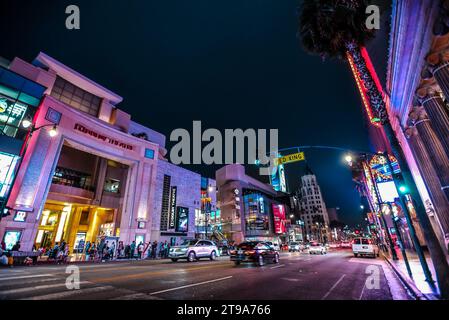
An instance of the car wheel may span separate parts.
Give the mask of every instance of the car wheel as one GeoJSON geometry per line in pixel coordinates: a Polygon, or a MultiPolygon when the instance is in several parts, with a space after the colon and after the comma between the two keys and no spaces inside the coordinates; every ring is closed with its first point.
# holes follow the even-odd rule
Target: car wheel
{"type": "Polygon", "coordinates": [[[263,266],[264,264],[264,260],[262,255],[259,255],[258,258],[258,264],[259,266],[263,266]]]}
{"type": "Polygon", "coordinates": [[[272,261],[276,264],[280,263],[279,262],[279,255],[277,254],[275,254],[274,261],[272,261]]]}
{"type": "Polygon", "coordinates": [[[234,261],[235,265],[240,265],[240,261],[235,261],[235,263],[234,261]]]}
{"type": "Polygon", "coordinates": [[[358,257],[358,254],[356,253],[354,253],[354,257],[358,257]]]}
{"type": "Polygon", "coordinates": [[[175,258],[170,259],[173,261],[171,262],[177,262],[179,260],[175,258]]]}
{"type": "Polygon", "coordinates": [[[187,262],[193,262],[197,259],[196,258],[195,252],[191,251],[192,252],[189,252],[187,260],[189,261],[187,262]]]}
{"type": "Polygon", "coordinates": [[[214,250],[211,252],[210,259],[212,261],[216,260],[216,253],[214,250]]]}

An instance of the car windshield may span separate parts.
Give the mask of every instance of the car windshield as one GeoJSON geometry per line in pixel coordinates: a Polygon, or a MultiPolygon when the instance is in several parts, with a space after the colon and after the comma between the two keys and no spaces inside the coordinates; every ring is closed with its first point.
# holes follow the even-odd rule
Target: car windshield
{"type": "Polygon", "coordinates": [[[185,246],[192,246],[196,244],[197,242],[197,240],[184,240],[184,242],[180,245],[185,246]]]}
{"type": "Polygon", "coordinates": [[[291,242],[290,245],[297,245],[299,243],[293,242],[291,242]]]}
{"type": "Polygon", "coordinates": [[[241,243],[238,247],[239,249],[244,250],[249,250],[254,248],[258,243],[256,242],[243,242],[245,243],[241,243]]]}

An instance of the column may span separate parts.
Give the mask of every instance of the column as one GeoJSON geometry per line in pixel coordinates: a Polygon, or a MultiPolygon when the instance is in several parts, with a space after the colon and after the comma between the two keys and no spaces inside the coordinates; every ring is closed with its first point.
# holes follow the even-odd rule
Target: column
{"type": "Polygon", "coordinates": [[[424,180],[435,208],[436,213],[440,225],[445,237],[449,236],[449,202],[445,195],[441,189],[441,185],[439,181],[438,175],[431,162],[428,161],[429,157],[424,144],[419,135],[415,127],[409,127],[405,132],[405,133],[417,162],[419,169],[424,180]]]}
{"type": "Polygon", "coordinates": [[[434,129],[435,133],[439,139],[447,155],[449,156],[449,117],[445,110],[445,104],[443,100],[439,94],[435,91],[431,89],[426,89],[426,96],[420,97],[420,101],[426,112],[432,124],[432,128],[434,129]]]}
{"type": "Polygon", "coordinates": [[[441,187],[446,197],[449,201],[449,160],[441,143],[432,128],[430,120],[425,112],[422,108],[416,108],[410,115],[411,122],[416,128],[425,146],[428,155],[434,167],[437,171],[441,187]]]}
{"type": "Polygon", "coordinates": [[[449,62],[445,61],[443,61],[443,62],[433,68],[432,72],[435,79],[442,91],[447,100],[449,101],[449,62]]]}

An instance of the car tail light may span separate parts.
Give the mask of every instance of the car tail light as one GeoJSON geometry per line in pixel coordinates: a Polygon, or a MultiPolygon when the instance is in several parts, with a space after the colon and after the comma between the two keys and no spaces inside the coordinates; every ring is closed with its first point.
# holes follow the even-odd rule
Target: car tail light
{"type": "Polygon", "coordinates": [[[255,250],[249,250],[244,253],[247,255],[251,255],[255,253],[255,250]]]}
{"type": "Polygon", "coordinates": [[[235,250],[231,250],[230,253],[232,255],[234,255],[238,252],[235,250]]]}

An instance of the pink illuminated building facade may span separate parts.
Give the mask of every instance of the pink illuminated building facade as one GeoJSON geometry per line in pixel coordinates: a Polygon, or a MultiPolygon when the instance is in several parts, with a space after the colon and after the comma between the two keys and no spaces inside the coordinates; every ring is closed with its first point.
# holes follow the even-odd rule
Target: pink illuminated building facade
{"type": "MultiPolygon", "coordinates": [[[[178,243],[182,238],[194,238],[194,214],[196,207],[200,207],[200,175],[169,164],[165,158],[165,136],[131,120],[130,115],[115,106],[122,101],[121,97],[41,52],[31,64],[16,57],[9,65],[10,70],[45,87],[44,95],[34,116],[32,128],[37,128],[26,142],[26,151],[7,204],[11,213],[0,222],[0,236],[9,242],[21,240],[21,250],[30,251],[34,247],[50,247],[61,241],[67,242],[71,250],[81,243],[96,242],[102,237],[114,237],[125,244],[168,239],[178,243]],[[161,205],[163,201],[164,176],[171,176],[173,181],[179,184],[177,198],[182,206],[183,222],[173,221],[174,225],[178,223],[183,225],[183,229],[160,226],[167,222],[165,217],[161,217],[161,205]],[[48,134],[55,127],[57,135],[48,134]],[[160,234],[162,228],[166,235],[160,234]]],[[[177,211],[175,199],[175,217],[177,211]]]]}

